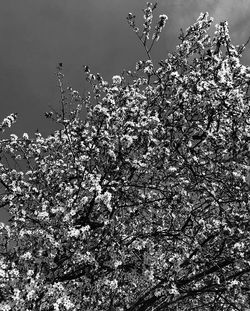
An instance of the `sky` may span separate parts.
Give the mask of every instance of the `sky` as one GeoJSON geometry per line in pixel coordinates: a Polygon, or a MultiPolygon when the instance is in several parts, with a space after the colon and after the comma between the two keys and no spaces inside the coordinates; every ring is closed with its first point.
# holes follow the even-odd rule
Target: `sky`
{"type": "MultiPolygon", "coordinates": [[[[58,88],[56,76],[56,68],[59,62],[63,63],[66,84],[83,93],[86,89],[87,85],[84,79],[83,65],[88,65],[93,73],[99,72],[106,80],[110,81],[112,76],[121,73],[123,69],[133,70],[137,60],[146,59],[145,52],[134,32],[129,28],[126,19],[129,12],[135,13],[138,18],[138,27],[142,25],[142,10],[146,5],[146,1],[141,0],[9,0],[0,2],[0,121],[6,116],[13,112],[18,112],[18,121],[11,129],[9,134],[14,133],[20,135],[25,132],[32,134],[38,129],[43,135],[48,135],[52,130],[51,122],[44,117],[44,113],[50,110],[51,105],[54,109],[59,108],[60,94],[58,88]]],[[[250,35],[250,0],[159,0],[155,15],[155,22],[160,14],[166,14],[169,18],[160,38],[152,53],[153,60],[157,61],[167,58],[167,53],[173,51],[178,43],[179,28],[185,29],[195,22],[201,12],[208,12],[214,19],[214,24],[227,19],[233,44],[245,43],[250,35]]],[[[250,65],[250,44],[242,60],[245,65],[250,65]]],[[[6,212],[0,212],[0,221],[6,220],[6,212]]]]}

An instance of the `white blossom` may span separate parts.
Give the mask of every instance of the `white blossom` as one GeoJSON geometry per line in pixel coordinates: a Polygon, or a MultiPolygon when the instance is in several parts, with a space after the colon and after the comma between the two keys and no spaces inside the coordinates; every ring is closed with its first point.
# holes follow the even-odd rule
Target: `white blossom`
{"type": "Polygon", "coordinates": [[[116,75],[112,77],[112,81],[114,85],[120,85],[122,81],[122,80],[121,76],[117,75],[116,75]]]}

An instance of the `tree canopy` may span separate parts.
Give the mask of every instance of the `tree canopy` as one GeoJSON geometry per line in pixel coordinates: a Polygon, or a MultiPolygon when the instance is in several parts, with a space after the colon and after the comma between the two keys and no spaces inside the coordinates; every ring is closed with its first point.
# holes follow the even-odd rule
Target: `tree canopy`
{"type": "MultiPolygon", "coordinates": [[[[33,138],[25,132],[22,137],[12,134],[6,139],[1,139],[0,186],[0,207],[7,207],[11,216],[9,224],[1,223],[0,282],[0,309],[5,311],[38,310],[44,311],[73,310],[99,311],[222,310],[250,310],[250,191],[250,121],[249,98],[250,69],[240,62],[245,45],[233,46],[226,21],[216,25],[214,35],[208,34],[213,21],[207,13],[201,13],[196,23],[180,33],[180,42],[175,51],[159,62],[153,61],[151,53],[168,19],[167,15],[160,15],[157,23],[152,28],[153,14],[157,6],[147,2],[142,30],[137,28],[134,15],[129,13],[127,21],[144,47],[146,58],[137,62],[135,70],[115,75],[110,84],[99,74],[93,74],[87,66],[83,69],[92,88],[85,98],[70,87],[65,86],[63,70],[59,63],[57,74],[61,96],[61,108],[45,114],[58,126],[50,136],[44,138],[38,131],[33,138]],[[85,109],[86,117],[81,116],[85,109]]],[[[14,123],[17,117],[14,113],[3,120],[0,130],[4,131],[14,123]]]]}

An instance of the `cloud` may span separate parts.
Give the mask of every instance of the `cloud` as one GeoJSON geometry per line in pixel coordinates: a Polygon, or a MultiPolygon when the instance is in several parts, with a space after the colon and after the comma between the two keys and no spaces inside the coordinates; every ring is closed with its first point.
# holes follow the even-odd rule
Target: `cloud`
{"type": "Polygon", "coordinates": [[[250,8],[248,0],[238,0],[237,2],[233,0],[222,0],[217,2],[214,12],[215,22],[227,20],[229,24],[232,39],[237,41],[237,43],[241,43],[245,41],[250,34],[250,8]]]}
{"type": "MultiPolygon", "coordinates": [[[[202,0],[204,1],[196,0],[191,0],[187,1],[183,0],[176,0],[173,2],[169,1],[161,2],[161,6],[165,11],[166,9],[169,16],[169,21],[171,25],[169,28],[172,34],[176,34],[180,28],[183,28],[184,30],[195,22],[201,12],[208,12],[210,16],[214,17],[214,21],[213,25],[222,21],[228,21],[229,25],[230,34],[233,44],[240,44],[245,43],[250,35],[250,11],[249,0],[237,0],[239,1],[231,0],[202,0]]],[[[211,30],[213,31],[214,27],[212,26],[211,30]]]]}
{"type": "MultiPolygon", "coordinates": [[[[201,12],[208,12],[214,19],[215,23],[226,20],[228,21],[231,27],[238,25],[241,20],[247,21],[247,18],[249,18],[249,22],[247,23],[249,26],[250,20],[250,11],[249,0],[238,0],[237,2],[234,0],[202,0],[204,1],[196,0],[191,0],[187,1],[183,0],[176,0],[172,6],[168,0],[160,5],[168,9],[170,15],[177,15],[175,19],[177,20],[179,25],[187,27],[195,21],[201,12]]],[[[245,25],[243,32],[243,33],[247,32],[249,28],[245,25]]]]}

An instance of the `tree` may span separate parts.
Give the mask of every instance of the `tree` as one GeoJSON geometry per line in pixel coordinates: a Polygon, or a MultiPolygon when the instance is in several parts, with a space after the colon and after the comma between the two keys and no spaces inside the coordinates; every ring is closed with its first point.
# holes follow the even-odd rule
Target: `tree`
{"type": "MultiPolygon", "coordinates": [[[[1,224],[0,310],[96,310],[138,311],[183,310],[246,310],[250,307],[249,280],[250,273],[249,168],[250,117],[248,92],[250,77],[250,69],[239,62],[246,45],[234,46],[231,42],[226,21],[217,25],[213,38],[207,34],[213,19],[206,13],[200,15],[196,23],[180,34],[180,43],[175,51],[155,67],[150,53],[168,19],[162,14],[151,35],[152,16],[156,6],[148,3],[144,13],[144,23],[141,35],[135,24],[135,16],[130,13],[127,19],[145,48],[147,59],[137,63],[135,72],[125,71],[121,76],[115,75],[110,85],[98,74],[94,75],[85,67],[86,77],[93,89],[85,99],[77,91],[65,86],[62,66],[58,67],[57,75],[61,92],[61,107],[59,112],[51,111],[46,114],[59,128],[46,138],[37,132],[33,138],[25,134],[20,138],[12,134],[9,139],[1,139],[1,207],[8,207],[11,217],[9,224],[1,224]],[[87,111],[86,120],[80,116],[83,109],[87,111]]],[[[3,121],[1,131],[11,125],[17,117],[13,114],[3,121]]]]}

